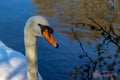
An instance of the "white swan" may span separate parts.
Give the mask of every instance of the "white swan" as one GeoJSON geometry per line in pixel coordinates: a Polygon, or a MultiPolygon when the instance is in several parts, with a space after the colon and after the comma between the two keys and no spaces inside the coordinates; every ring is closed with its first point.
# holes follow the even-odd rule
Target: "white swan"
{"type": "Polygon", "coordinates": [[[53,31],[53,29],[49,27],[49,25],[47,21],[44,17],[40,16],[34,16],[29,19],[28,20],[24,29],[24,37],[25,49],[26,57],[19,52],[16,51],[11,49],[12,48],[9,48],[4,44],[0,41],[0,80],[39,80],[44,80],[41,78],[42,77],[38,75],[38,74],[37,61],[36,46],[37,36],[40,36],[46,38],[46,40],[55,47],[56,47],[57,49],[58,45],[54,39],[52,35],[53,31]],[[38,78],[38,76],[39,76],[39,79],[38,78]]]}

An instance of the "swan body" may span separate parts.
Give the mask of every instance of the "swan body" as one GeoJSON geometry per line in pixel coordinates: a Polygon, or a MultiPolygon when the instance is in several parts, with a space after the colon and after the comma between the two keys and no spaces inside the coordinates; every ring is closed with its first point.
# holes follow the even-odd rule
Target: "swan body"
{"type": "Polygon", "coordinates": [[[3,43],[0,40],[0,80],[43,80],[41,76],[38,72],[37,61],[37,55],[36,51],[37,37],[39,36],[43,37],[51,44],[55,47],[58,47],[58,45],[54,39],[52,35],[53,32],[52,28],[50,28],[48,23],[46,19],[44,17],[40,16],[34,16],[29,19],[28,20],[26,23],[24,30],[24,38],[25,50],[26,56],[23,55],[23,54],[8,47],[3,43]]]}

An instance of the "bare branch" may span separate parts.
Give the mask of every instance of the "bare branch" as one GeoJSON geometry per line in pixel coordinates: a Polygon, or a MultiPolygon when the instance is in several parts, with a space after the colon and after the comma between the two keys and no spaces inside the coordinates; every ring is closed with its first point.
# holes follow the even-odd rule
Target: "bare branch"
{"type": "Polygon", "coordinates": [[[72,27],[71,29],[75,38],[79,43],[81,48],[84,53],[93,64],[94,62],[91,57],[88,56],[88,54],[84,49],[81,42],[76,35],[74,29],[72,27]]]}

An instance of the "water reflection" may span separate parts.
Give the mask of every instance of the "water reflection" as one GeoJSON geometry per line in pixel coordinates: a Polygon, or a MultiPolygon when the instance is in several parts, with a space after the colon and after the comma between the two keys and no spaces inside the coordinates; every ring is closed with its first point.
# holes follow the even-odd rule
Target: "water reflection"
{"type": "MultiPolygon", "coordinates": [[[[80,2],[80,0],[32,0],[32,4],[30,1],[26,0],[13,0],[7,1],[5,0],[0,3],[0,18],[1,16],[0,23],[0,39],[4,42],[10,47],[14,49],[24,53],[23,36],[23,29],[26,21],[30,16],[37,15],[42,15],[46,17],[49,21],[52,26],[55,30],[55,37],[60,46],[58,49],[55,49],[50,46],[45,40],[40,38],[38,41],[38,52],[39,52],[38,56],[39,70],[41,74],[45,80],[73,80],[68,76],[69,72],[75,70],[72,68],[76,65],[79,65],[84,62],[79,59],[79,55],[83,53],[80,48],[78,42],[69,40],[63,33],[68,35],[70,39],[74,40],[76,39],[73,34],[71,28],[74,28],[75,32],[78,36],[79,40],[83,40],[81,41],[83,42],[87,42],[87,44],[85,43],[83,45],[88,52],[90,53],[89,56],[93,56],[94,59],[96,57],[92,55],[97,55],[94,53],[92,53],[96,51],[95,50],[94,48],[96,44],[97,43],[93,41],[99,40],[97,39],[100,38],[101,32],[95,31],[90,31],[89,29],[90,27],[86,25],[83,29],[83,25],[79,24],[77,26],[77,23],[84,23],[91,24],[95,26],[97,25],[87,18],[91,16],[98,22],[103,26],[107,26],[105,28],[109,30],[108,26],[109,26],[111,19],[109,22],[109,16],[106,16],[106,13],[109,13],[110,16],[112,15],[113,20],[112,24],[117,31],[115,32],[118,34],[120,30],[119,27],[120,16],[117,16],[117,19],[116,17],[116,13],[107,10],[103,6],[104,14],[103,13],[101,5],[106,7],[108,6],[104,4],[104,1],[97,1],[94,6],[93,3],[89,4],[90,5],[84,5],[86,4],[90,3],[89,0],[88,1],[84,0],[80,2]],[[61,32],[62,34],[58,33],[57,31],[61,32]],[[101,9],[100,11],[96,9],[101,9]],[[90,45],[91,46],[86,46],[88,45],[86,44],[90,45]],[[81,4],[85,4],[83,5],[79,5],[81,4]],[[83,9],[86,8],[85,10],[83,9]]],[[[113,44],[109,49],[114,48],[113,44]]],[[[116,50],[112,50],[111,54],[112,53],[116,50]]],[[[116,8],[119,9],[118,5],[116,8]]],[[[95,2],[94,0],[92,1],[95,2]]]]}
{"type": "MultiPolygon", "coordinates": [[[[110,23],[114,26],[116,31],[119,32],[118,30],[118,26],[115,24],[119,24],[119,22],[118,22],[120,18],[119,13],[119,8],[118,4],[120,4],[119,0],[118,2],[115,1],[111,3],[115,3],[114,4],[114,9],[109,9],[110,5],[107,5],[112,1],[102,1],[104,2],[96,1],[91,1],[93,2],[88,1],[72,0],[54,0],[49,1],[49,0],[44,1],[40,0],[37,0],[32,2],[35,4],[37,4],[37,6],[38,7],[34,8],[38,10],[34,13],[37,14],[41,14],[46,16],[50,18],[50,17],[53,18],[53,17],[57,19],[53,20],[53,25],[57,28],[65,28],[63,27],[72,28],[70,27],[76,28],[76,27],[81,29],[77,30],[79,29],[76,29],[76,33],[79,34],[82,32],[82,36],[83,34],[82,38],[80,34],[79,38],[80,40],[82,39],[83,41],[83,36],[86,36],[94,40],[96,40],[99,36],[100,38],[100,33],[97,31],[91,31],[93,32],[88,31],[84,31],[84,29],[82,29],[80,28],[84,26],[83,25],[79,23],[85,23],[90,24],[97,27],[98,28],[99,26],[94,23],[94,22],[87,18],[91,17],[96,20],[99,24],[108,30],[109,30],[110,23]]],[[[73,36],[68,34],[72,34],[71,31],[67,32],[63,30],[61,32],[70,36],[71,39],[73,39],[73,36]]],[[[89,26],[85,26],[85,30],[91,28],[89,26]]],[[[52,22],[51,19],[50,21],[52,22]]]]}
{"type": "MultiPolygon", "coordinates": [[[[115,0],[110,1],[112,0],[107,1],[107,0],[100,1],[88,0],[90,1],[84,0],[53,0],[49,1],[49,0],[44,1],[42,0],[37,0],[32,2],[38,5],[35,9],[37,9],[37,11],[33,13],[37,14],[41,14],[44,15],[48,17],[51,23],[56,29],[57,30],[63,34],[65,34],[70,37],[67,37],[72,40],[77,40],[80,45],[82,48],[84,55],[82,55],[83,56],[87,56],[90,60],[93,64],[94,66],[94,61],[91,60],[88,56],[92,56],[93,60],[97,60],[97,58],[99,62],[98,56],[99,58],[100,56],[99,54],[95,54],[95,45],[98,43],[102,43],[102,40],[106,45],[106,41],[110,41],[113,43],[111,46],[111,44],[109,45],[110,47],[106,49],[110,51],[109,57],[111,55],[112,55],[116,56],[113,53],[117,52],[116,51],[116,47],[113,44],[115,44],[116,46],[120,41],[119,36],[120,34],[118,33],[120,29],[119,26],[120,22],[118,22],[120,19],[119,12],[120,14],[119,6],[120,2],[115,0]],[[84,42],[84,46],[85,50],[83,48],[80,41],[84,42]],[[114,6],[109,5],[109,3],[115,4],[114,5],[114,6]],[[89,55],[85,55],[86,54],[87,54],[90,53],[89,55]],[[94,50],[90,49],[93,48],[94,50]],[[110,8],[111,6],[112,8],[112,9],[110,8]],[[102,39],[106,38],[105,39],[105,40],[102,39]],[[89,44],[89,49],[88,47],[89,44]],[[112,49],[109,48],[111,47],[112,49]],[[112,53],[110,52],[114,52],[112,53]]],[[[62,70],[61,74],[62,76],[64,72],[68,72],[66,71],[62,71],[66,68],[65,67],[61,62],[61,66],[59,66],[59,70],[55,72],[58,72],[58,76],[60,74],[59,71],[61,68],[62,70]]],[[[75,49],[74,47],[75,51],[78,50],[76,53],[78,55],[80,50],[80,55],[82,53],[80,49],[75,49]]],[[[69,60],[68,55],[66,55],[67,59],[64,59],[64,60],[69,60]]],[[[64,40],[62,40],[58,42],[60,42],[62,41],[61,45],[62,44],[64,43],[64,40]]],[[[66,49],[61,49],[65,51],[63,52],[66,53],[67,52],[66,49]]],[[[104,54],[101,56],[108,56],[108,54],[104,54]]],[[[61,61],[63,61],[60,59],[63,59],[61,55],[61,58],[57,59],[61,61]]],[[[65,65],[69,65],[69,62],[68,64],[67,61],[65,63],[65,65]]],[[[71,56],[73,52],[71,50],[70,54],[71,56]]],[[[55,63],[54,66],[56,66],[59,64],[55,63]]],[[[72,49],[72,46],[68,47],[72,49]]],[[[75,74],[71,75],[74,76],[75,76],[75,74]]],[[[58,40],[60,39],[58,36],[58,40]]],[[[65,44],[68,45],[67,42],[65,44]]],[[[65,46],[64,44],[63,46],[61,48],[65,46]]],[[[76,67],[76,71],[77,73],[77,69],[76,67]]],[[[86,61],[84,60],[83,60],[84,62],[86,61]]],[[[91,78],[87,79],[89,80],[91,78]]],[[[53,61],[55,60],[54,58],[53,61]]],[[[80,65],[83,66],[85,65],[80,65]]],[[[50,70],[53,71],[55,70],[50,70]]],[[[71,41],[70,43],[72,43],[71,41]]],[[[120,46],[119,44],[118,46],[120,46]]],[[[64,55],[66,54],[62,54],[64,55]]],[[[84,57],[80,57],[82,58],[84,57]]],[[[56,79],[58,79],[57,77],[56,79]]]]}

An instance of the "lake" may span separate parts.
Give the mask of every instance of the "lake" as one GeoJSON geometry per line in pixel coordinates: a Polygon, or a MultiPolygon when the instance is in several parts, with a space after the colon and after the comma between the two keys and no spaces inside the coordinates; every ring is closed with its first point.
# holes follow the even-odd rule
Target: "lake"
{"type": "MultiPolygon", "coordinates": [[[[45,0],[47,1],[39,0],[5,0],[0,2],[0,40],[6,44],[9,47],[22,53],[25,55],[24,42],[24,38],[23,40],[24,35],[23,33],[25,24],[28,18],[35,15],[41,15],[47,18],[51,26],[54,30],[54,36],[59,45],[59,48],[55,48],[48,43],[44,38],[39,38],[38,41],[38,49],[37,47],[38,55],[38,69],[44,80],[73,80],[69,75],[70,72],[75,72],[76,69],[75,66],[82,66],[82,69],[80,67],[80,70],[84,69],[90,64],[90,69],[85,71],[91,71],[89,75],[90,77],[91,72],[93,72],[97,71],[96,73],[100,72],[99,71],[103,72],[108,71],[108,74],[111,67],[111,74],[119,74],[120,59],[120,55],[119,54],[120,50],[113,43],[109,43],[109,39],[111,36],[114,42],[115,40],[118,45],[120,41],[119,36],[119,16],[116,17],[116,13],[113,8],[106,9],[107,4],[96,1],[95,6],[93,7],[97,7],[98,8],[93,8],[92,9],[93,5],[95,4],[86,5],[86,8],[83,4],[79,5],[80,0],[73,0],[73,2],[65,0],[63,3],[59,0],[45,0]],[[74,35],[74,30],[79,39],[77,40],[76,39],[74,35]],[[81,26],[79,25],[79,21],[82,21],[83,18],[83,25],[81,26]],[[89,60],[88,56],[94,60],[90,62],[90,58],[89,60]],[[101,49],[101,43],[104,43],[104,47],[103,45],[101,49]],[[101,11],[101,10],[107,11],[104,13],[101,11]],[[114,28],[116,33],[111,29],[114,28]],[[87,25],[88,26],[84,29],[85,25],[87,25]],[[93,66],[96,67],[93,71],[93,66]],[[100,5],[104,7],[101,9],[100,5]],[[53,1],[57,1],[55,3],[55,5],[53,1]],[[99,25],[95,23],[99,23],[101,25],[99,25]],[[90,30],[91,27],[94,30],[90,30]],[[103,31],[101,30],[100,32],[100,29],[104,29],[103,31]],[[102,34],[105,37],[101,37],[102,34]],[[101,26],[105,28],[100,28],[101,26]],[[82,42],[82,48],[81,46],[80,42],[81,44],[82,42]],[[91,8],[93,11],[91,11],[90,12],[91,8]],[[89,11],[88,13],[86,10],[88,10],[89,11]],[[81,42],[77,41],[80,40],[81,40],[81,42]],[[83,8],[85,8],[85,12],[83,8]],[[81,13],[80,11],[79,9],[81,9],[81,13]],[[94,10],[98,10],[99,11],[95,11],[94,10]],[[92,24],[92,26],[90,25],[88,24],[92,24]],[[86,56],[85,54],[87,54],[87,58],[86,56]],[[102,64],[102,68],[100,67],[102,64]],[[101,13],[101,16],[97,16],[100,15],[101,13]],[[109,27],[112,26],[112,28],[109,27]],[[79,6],[74,6],[77,5],[79,6]],[[113,20],[113,25],[112,23],[113,20]],[[69,23],[72,22],[74,23],[69,23]],[[106,36],[106,41],[105,39],[106,36]],[[95,64],[96,61],[96,66],[95,64]]],[[[83,71],[84,74],[84,70],[83,71]]]]}
{"type": "MultiPolygon", "coordinates": [[[[75,66],[79,65],[80,61],[79,56],[81,53],[79,45],[77,42],[69,40],[67,37],[60,33],[55,30],[54,36],[59,45],[59,48],[57,49],[52,47],[45,39],[41,38],[39,38],[38,43],[38,63],[39,71],[42,76],[44,80],[71,80],[73,79],[68,76],[69,72],[74,71],[74,66],[75,66]]],[[[25,50],[24,52],[23,30],[26,22],[28,18],[35,15],[38,15],[33,13],[37,11],[36,10],[35,8],[37,5],[32,3],[30,0],[4,0],[0,2],[0,40],[4,42],[5,44],[13,49],[18,51],[24,54],[25,50]]],[[[51,17],[51,18],[47,17],[49,20],[49,21],[54,18],[51,17]]],[[[52,24],[51,22],[50,24],[52,24]]]]}

